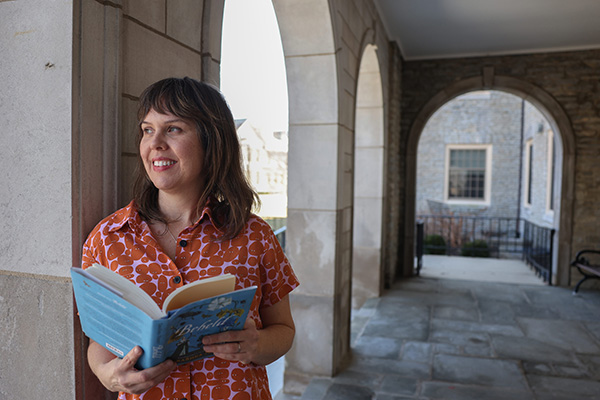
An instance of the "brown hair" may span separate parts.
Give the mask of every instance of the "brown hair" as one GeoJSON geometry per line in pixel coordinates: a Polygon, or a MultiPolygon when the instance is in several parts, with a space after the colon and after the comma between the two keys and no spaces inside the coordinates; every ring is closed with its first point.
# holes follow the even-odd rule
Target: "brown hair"
{"type": "MultiPolygon", "coordinates": [[[[138,113],[137,145],[138,149],[142,136],[141,123],[150,110],[165,114],[169,113],[194,123],[204,152],[203,171],[204,188],[197,205],[198,216],[208,203],[214,222],[224,234],[223,238],[230,239],[238,235],[244,227],[254,206],[259,204],[258,196],[252,188],[243,172],[240,146],[232,114],[223,96],[218,89],[209,84],[186,78],[169,78],[156,82],[145,89],[140,98],[138,113]]],[[[158,190],[147,175],[140,156],[133,191],[135,202],[142,217],[146,220],[156,220],[167,222],[158,207],[158,190]]]]}

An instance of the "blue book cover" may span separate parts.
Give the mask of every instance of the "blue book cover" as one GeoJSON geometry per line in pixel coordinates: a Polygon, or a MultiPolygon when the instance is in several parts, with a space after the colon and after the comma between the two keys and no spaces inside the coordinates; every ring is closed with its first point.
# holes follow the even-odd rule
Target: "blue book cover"
{"type": "MultiPolygon", "coordinates": [[[[180,287],[177,300],[171,295],[167,299],[163,310],[159,309],[149,295],[125,278],[101,266],[94,266],[86,270],[79,268],[72,268],[71,273],[73,288],[82,328],[86,335],[119,357],[123,357],[137,344],[144,350],[135,367],[143,370],[170,359],[182,364],[213,355],[203,350],[202,337],[229,330],[239,330],[243,327],[256,290],[255,286],[225,293],[194,301],[175,309],[169,310],[168,303],[172,296],[173,304],[179,306],[183,299],[202,291],[208,287],[202,280],[180,287]]],[[[220,289],[209,288],[203,292],[210,293],[220,289]]]]}

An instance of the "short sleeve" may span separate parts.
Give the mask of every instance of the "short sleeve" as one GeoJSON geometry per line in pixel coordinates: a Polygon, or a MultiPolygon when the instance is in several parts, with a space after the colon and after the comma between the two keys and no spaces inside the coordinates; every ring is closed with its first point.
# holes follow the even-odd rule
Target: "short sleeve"
{"type": "Polygon", "coordinates": [[[81,268],[86,269],[95,263],[101,263],[101,260],[98,260],[96,256],[98,253],[98,247],[102,243],[100,231],[99,232],[98,225],[90,234],[86,240],[83,247],[82,252],[82,263],[81,268]]]}
{"type": "Polygon", "coordinates": [[[269,225],[265,223],[262,228],[263,238],[263,247],[264,251],[260,260],[262,292],[262,299],[260,307],[268,307],[278,302],[298,286],[299,282],[280,244],[269,225]]]}

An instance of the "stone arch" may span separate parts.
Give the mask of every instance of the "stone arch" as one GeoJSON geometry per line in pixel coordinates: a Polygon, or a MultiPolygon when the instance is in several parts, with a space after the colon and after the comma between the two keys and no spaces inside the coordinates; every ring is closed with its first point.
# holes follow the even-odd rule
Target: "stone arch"
{"type": "Polygon", "coordinates": [[[340,101],[337,59],[332,12],[328,0],[313,0],[306,2],[274,0],[273,4],[279,25],[287,75],[289,106],[288,195],[288,212],[286,252],[302,284],[291,296],[296,332],[294,347],[286,354],[285,391],[298,392],[297,384],[314,375],[331,376],[338,370],[349,349],[349,319],[345,318],[346,298],[349,298],[349,276],[343,274],[342,267],[350,258],[343,253],[350,252],[350,235],[343,232],[351,230],[351,214],[344,199],[346,187],[342,184],[345,158],[339,119],[340,101]]]}
{"type": "Polygon", "coordinates": [[[520,97],[534,105],[550,123],[554,131],[558,133],[557,150],[562,153],[560,202],[557,208],[559,212],[557,231],[554,241],[553,270],[556,276],[553,280],[558,285],[568,285],[568,272],[571,252],[572,218],[574,203],[575,138],[568,116],[558,102],[549,94],[537,86],[522,80],[507,76],[495,76],[493,68],[488,67],[483,70],[482,76],[476,76],[462,80],[448,86],[433,96],[419,112],[411,125],[407,142],[406,159],[407,164],[406,175],[407,194],[405,214],[405,245],[404,274],[408,276],[412,274],[415,238],[414,228],[415,224],[416,164],[417,148],[420,136],[427,122],[434,112],[447,102],[460,95],[474,90],[497,90],[507,92],[520,97]]]}
{"type": "Polygon", "coordinates": [[[384,118],[382,84],[376,45],[366,44],[361,57],[357,83],[354,134],[354,191],[353,214],[353,258],[352,299],[354,308],[360,307],[365,300],[371,297],[378,297],[381,293],[382,279],[384,169],[385,155],[384,118]]]}

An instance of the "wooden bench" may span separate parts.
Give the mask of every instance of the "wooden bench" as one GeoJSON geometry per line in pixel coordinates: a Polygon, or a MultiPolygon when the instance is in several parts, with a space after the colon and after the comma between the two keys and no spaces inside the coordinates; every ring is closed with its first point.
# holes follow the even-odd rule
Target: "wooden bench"
{"type": "Polygon", "coordinates": [[[595,254],[600,255],[600,250],[582,250],[577,253],[575,260],[571,264],[572,267],[576,267],[583,277],[576,285],[574,289],[573,294],[577,293],[580,287],[583,282],[589,279],[600,279],[600,264],[595,264],[590,262],[585,256],[587,254],[595,254]]]}

